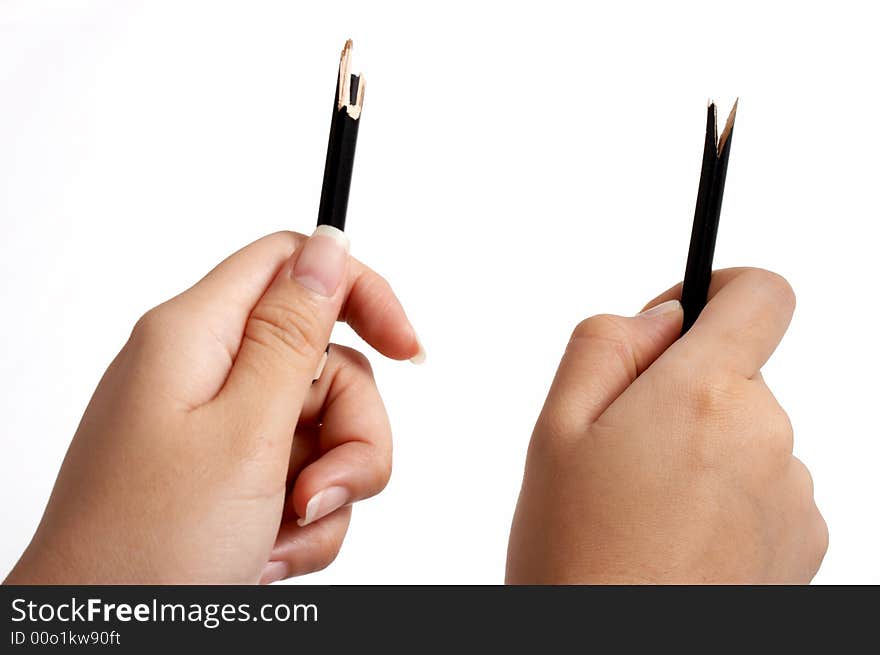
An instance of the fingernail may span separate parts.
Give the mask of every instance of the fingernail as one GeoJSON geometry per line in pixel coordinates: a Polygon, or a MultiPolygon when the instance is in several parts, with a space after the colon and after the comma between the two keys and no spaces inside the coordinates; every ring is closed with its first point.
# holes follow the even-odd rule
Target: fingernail
{"type": "Polygon", "coordinates": [[[343,506],[348,502],[348,492],[345,488],[338,486],[332,486],[315,494],[307,503],[305,517],[298,519],[297,522],[301,528],[320,519],[328,515],[343,506]]]}
{"type": "Polygon", "coordinates": [[[642,312],[637,315],[639,317],[653,317],[683,310],[679,300],[673,299],[662,303],[642,312]]]}
{"type": "Polygon", "coordinates": [[[349,248],[349,242],[344,232],[332,226],[320,225],[305,243],[291,273],[292,278],[305,287],[322,296],[332,297],[341,283],[346,271],[349,248]]]}
{"type": "Polygon", "coordinates": [[[420,365],[424,363],[426,359],[426,352],[424,347],[422,343],[417,334],[415,334],[415,338],[419,348],[417,354],[412,357],[409,361],[416,365],[420,365]]]}
{"type": "Polygon", "coordinates": [[[265,566],[261,575],[260,584],[270,584],[288,577],[289,570],[289,566],[287,562],[279,561],[270,561],[265,566]]]}

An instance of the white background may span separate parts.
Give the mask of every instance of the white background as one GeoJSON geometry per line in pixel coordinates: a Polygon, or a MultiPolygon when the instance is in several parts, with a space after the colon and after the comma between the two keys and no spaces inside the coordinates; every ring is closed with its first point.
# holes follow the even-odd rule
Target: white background
{"type": "MultiPolygon", "coordinates": [[[[570,331],[581,318],[600,312],[631,314],[683,274],[700,164],[706,98],[717,98],[724,114],[736,95],[741,96],[715,265],[757,265],[784,273],[799,295],[793,327],[764,374],[796,425],[796,452],[814,472],[818,502],[830,526],[831,544],[817,583],[880,583],[880,431],[876,425],[879,305],[876,289],[878,150],[877,19],[841,1],[824,10],[809,3],[614,3],[600,9],[565,3],[127,2],[48,3],[0,1],[0,492],[0,577],[11,567],[35,529],[65,449],[94,387],[140,313],[192,284],[224,256],[260,236],[283,228],[311,232],[318,202],[338,52],[345,37],[354,37],[356,68],[364,70],[368,87],[349,215],[353,252],[392,280],[429,350],[424,368],[371,358],[395,428],[395,474],[383,495],[357,506],[343,553],[329,569],[304,579],[316,583],[495,583],[502,582],[507,535],[530,431],[570,331]]],[[[338,328],[336,341],[358,343],[348,328],[338,328]]]]}

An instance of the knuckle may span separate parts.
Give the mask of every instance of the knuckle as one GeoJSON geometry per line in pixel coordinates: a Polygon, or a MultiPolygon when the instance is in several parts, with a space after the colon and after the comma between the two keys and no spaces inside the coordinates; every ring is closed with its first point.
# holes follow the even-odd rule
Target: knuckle
{"type": "Polygon", "coordinates": [[[570,417],[575,411],[568,411],[568,402],[561,402],[552,410],[544,409],[541,414],[533,431],[530,442],[529,450],[542,451],[555,446],[563,440],[564,436],[570,434],[574,429],[570,417]]]}
{"type": "Polygon", "coordinates": [[[723,377],[703,376],[699,379],[681,385],[678,392],[685,397],[674,404],[684,408],[685,420],[690,427],[687,440],[687,451],[690,463],[695,470],[716,470],[731,466],[733,461],[742,456],[742,442],[748,431],[746,415],[740,411],[742,404],[742,394],[723,377]]]}
{"type": "Polygon", "coordinates": [[[573,331],[570,341],[570,346],[582,341],[588,344],[596,344],[608,350],[616,360],[620,362],[634,379],[638,371],[635,353],[628,337],[628,332],[622,318],[613,315],[603,314],[585,319],[578,324],[573,331]]]}
{"type": "MultiPolygon", "coordinates": [[[[573,428],[560,413],[555,412],[550,414],[543,413],[534,429],[528,446],[526,464],[527,469],[531,467],[547,468],[555,471],[564,470],[566,463],[570,462],[576,450],[576,444],[581,440],[582,435],[576,432],[573,428]]],[[[595,423],[590,429],[597,429],[595,423]]]]}
{"type": "Polygon", "coordinates": [[[139,318],[132,330],[131,340],[147,346],[163,342],[169,334],[173,334],[175,330],[174,326],[175,318],[171,309],[167,304],[162,304],[149,310],[139,318]]]}
{"type": "Polygon", "coordinates": [[[608,314],[602,314],[587,318],[579,323],[575,328],[572,334],[572,340],[585,339],[599,339],[603,340],[611,338],[620,338],[624,331],[619,321],[619,318],[608,314]]]}
{"type": "Polygon", "coordinates": [[[352,312],[348,302],[344,303],[340,318],[356,329],[360,326],[363,320],[362,316],[368,315],[374,319],[382,320],[392,306],[396,303],[396,299],[387,280],[375,271],[368,269],[357,274],[352,283],[350,297],[358,297],[362,308],[360,312],[352,312]]]}
{"type": "Polygon", "coordinates": [[[334,344],[331,349],[331,353],[335,350],[339,351],[344,359],[343,367],[347,369],[355,369],[351,372],[366,373],[368,377],[373,378],[373,370],[369,359],[361,352],[355,349],[342,346],[338,346],[334,344]]]}
{"type": "Polygon", "coordinates": [[[313,571],[323,570],[332,564],[338,556],[341,549],[345,534],[345,528],[340,529],[335,525],[324,525],[317,523],[315,527],[320,527],[320,532],[316,537],[316,554],[313,562],[310,568],[313,571]]]}
{"type": "Polygon", "coordinates": [[[362,287],[362,290],[367,296],[377,298],[385,298],[385,292],[391,289],[391,285],[386,278],[376,271],[370,270],[358,276],[356,283],[362,287]]]}
{"type": "Polygon", "coordinates": [[[264,302],[258,304],[249,317],[243,338],[276,351],[291,353],[305,359],[317,357],[324,348],[320,338],[320,322],[317,309],[309,303],[282,303],[278,301],[264,302]]]}
{"type": "Polygon", "coordinates": [[[393,459],[391,444],[389,439],[387,446],[383,443],[354,442],[348,453],[357,469],[364,471],[366,486],[361,489],[361,497],[368,497],[380,493],[388,484],[392,475],[393,459]]]}
{"type": "Polygon", "coordinates": [[[325,569],[331,565],[338,556],[339,548],[335,550],[322,550],[315,558],[312,566],[309,567],[311,572],[316,572],[325,569]]]}
{"type": "Polygon", "coordinates": [[[794,445],[794,430],[788,413],[780,407],[775,411],[770,430],[772,448],[785,457],[789,457],[793,451],[794,445]]]}
{"type": "Polygon", "coordinates": [[[136,335],[143,335],[155,332],[161,322],[162,305],[149,310],[140,317],[136,323],[132,331],[136,335]]]}
{"type": "Polygon", "coordinates": [[[380,456],[376,464],[374,464],[375,470],[375,485],[376,493],[378,493],[385,489],[390,480],[393,468],[391,451],[389,451],[386,455],[380,456]]]}
{"type": "Polygon", "coordinates": [[[725,377],[710,374],[701,376],[689,390],[690,408],[693,418],[700,422],[708,422],[712,423],[727,419],[738,405],[741,400],[738,393],[731,387],[725,377]]]}
{"type": "Polygon", "coordinates": [[[271,243],[273,248],[277,248],[279,252],[285,252],[291,255],[301,242],[309,237],[300,233],[288,230],[280,230],[268,234],[259,239],[257,243],[271,243]]]}
{"type": "Polygon", "coordinates": [[[792,459],[792,465],[794,469],[794,474],[796,491],[802,500],[813,503],[814,493],[814,482],[813,477],[809,470],[803,462],[794,456],[792,459]]]}
{"type": "Polygon", "coordinates": [[[815,569],[818,570],[819,566],[824,558],[829,546],[830,538],[829,529],[825,520],[817,508],[816,513],[816,520],[814,545],[816,558],[815,569]]]}
{"type": "Polygon", "coordinates": [[[269,235],[272,238],[277,239],[287,245],[292,249],[298,244],[298,242],[307,238],[307,236],[300,233],[289,230],[281,230],[269,235]]]}
{"type": "Polygon", "coordinates": [[[755,268],[747,270],[744,274],[748,276],[750,284],[753,288],[759,289],[768,294],[774,303],[781,307],[793,310],[796,303],[796,295],[791,285],[786,278],[779,274],[771,271],[755,268]]]}
{"type": "Polygon", "coordinates": [[[815,503],[811,492],[804,517],[803,531],[806,565],[810,567],[811,578],[819,569],[828,549],[830,539],[828,525],[815,503]]]}

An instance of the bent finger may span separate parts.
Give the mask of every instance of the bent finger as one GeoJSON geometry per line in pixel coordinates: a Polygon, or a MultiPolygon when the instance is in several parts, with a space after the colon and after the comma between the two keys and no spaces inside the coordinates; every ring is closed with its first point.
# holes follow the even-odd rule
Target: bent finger
{"type": "Polygon", "coordinates": [[[350,522],[351,507],[343,507],[333,513],[320,522],[303,527],[292,520],[283,521],[269,559],[261,575],[260,584],[268,584],[284,579],[314,572],[325,568],[334,561],[340,550],[350,522]]]}
{"type": "Polygon", "coordinates": [[[582,322],[575,328],[553,382],[540,421],[549,421],[557,427],[550,432],[565,434],[580,434],[604,412],[627,387],[653,363],[676,338],[680,332],[683,314],[680,303],[672,302],[635,317],[604,315],[594,316],[582,322]]]}
{"type": "Polygon", "coordinates": [[[329,350],[328,359],[321,376],[315,383],[303,407],[301,421],[319,424],[319,448],[321,455],[302,470],[296,479],[290,498],[291,507],[305,525],[315,522],[342,506],[373,496],[384,488],[390,476],[392,457],[392,440],[389,420],[367,359],[358,351],[333,344],[329,350]]]}
{"type": "MultiPolygon", "coordinates": [[[[250,314],[282,267],[309,237],[295,232],[283,231],[268,235],[248,245],[227,258],[189,289],[169,302],[195,311],[207,330],[219,340],[233,359],[240,348],[244,327],[250,314]]],[[[348,322],[359,335],[380,353],[394,359],[407,359],[419,356],[421,347],[415,332],[399,300],[386,280],[356,258],[351,256],[343,294],[344,299],[339,319],[348,322]]]]}

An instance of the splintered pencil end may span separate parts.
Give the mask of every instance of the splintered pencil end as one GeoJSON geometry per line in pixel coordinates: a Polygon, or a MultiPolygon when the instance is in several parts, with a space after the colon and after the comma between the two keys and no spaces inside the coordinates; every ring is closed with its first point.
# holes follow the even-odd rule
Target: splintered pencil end
{"type": "Polygon", "coordinates": [[[717,150],[718,156],[720,156],[728,142],[734,126],[738,104],[738,97],[734,103],[728,117],[723,131],[718,141],[717,150]]]}
{"type": "Polygon", "coordinates": [[[362,110],[365,82],[362,75],[356,75],[351,73],[352,50],[353,46],[352,40],[348,39],[345,43],[340,58],[337,98],[337,110],[345,109],[347,114],[353,119],[357,120],[362,110]],[[352,93],[353,84],[355,91],[352,93]]]}

